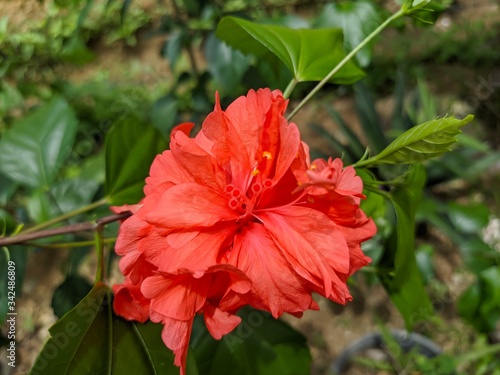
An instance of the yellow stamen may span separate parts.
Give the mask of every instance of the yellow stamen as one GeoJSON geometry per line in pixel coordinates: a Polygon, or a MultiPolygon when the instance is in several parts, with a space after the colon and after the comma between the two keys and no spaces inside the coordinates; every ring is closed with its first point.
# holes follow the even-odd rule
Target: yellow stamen
{"type": "Polygon", "coordinates": [[[257,176],[260,172],[260,170],[256,169],[251,172],[252,176],[257,176]]]}
{"type": "Polygon", "coordinates": [[[266,151],[264,151],[262,155],[262,157],[268,160],[272,159],[272,154],[270,152],[266,151]]]}

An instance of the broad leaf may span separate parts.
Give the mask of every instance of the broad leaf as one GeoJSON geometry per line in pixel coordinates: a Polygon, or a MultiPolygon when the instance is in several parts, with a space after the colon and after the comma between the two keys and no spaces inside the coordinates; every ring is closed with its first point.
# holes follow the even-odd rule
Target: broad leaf
{"type": "Polygon", "coordinates": [[[48,192],[44,190],[37,190],[28,198],[27,205],[27,210],[30,217],[34,222],[42,222],[76,209],[90,203],[96,192],[99,187],[98,182],[76,178],[61,181],[56,183],[51,186],[48,192]]]}
{"type": "MultiPolygon", "coordinates": [[[[234,17],[224,17],[218,25],[216,35],[228,44],[246,54],[252,54],[257,57],[264,59],[271,63],[274,67],[278,67],[280,61],[286,65],[298,82],[307,81],[321,81],[344,57],[342,30],[338,29],[292,29],[280,26],[258,24],[234,17]]],[[[352,62],[348,62],[330,81],[334,83],[347,84],[353,83],[363,77],[363,72],[352,62]]]]}
{"type": "Polygon", "coordinates": [[[168,94],[157,99],[153,105],[151,111],[151,121],[154,127],[159,130],[162,135],[166,138],[175,124],[177,120],[177,116],[179,104],[178,98],[173,94],[168,94]]]}
{"type": "Polygon", "coordinates": [[[74,307],[89,293],[92,288],[92,286],[86,279],[79,275],[75,274],[71,274],[58,286],[54,292],[51,305],[56,316],[60,318],[74,307]]]}
{"type": "Polygon", "coordinates": [[[426,320],[433,312],[432,305],[424,288],[422,277],[417,266],[415,252],[415,213],[421,197],[421,193],[425,183],[425,170],[421,165],[417,164],[413,166],[405,177],[404,183],[396,187],[391,194],[391,200],[396,216],[396,230],[386,244],[385,251],[379,263],[379,267],[382,274],[381,281],[388,292],[391,299],[402,315],[408,329],[418,322],[426,320]]]}
{"type": "Polygon", "coordinates": [[[0,171],[13,181],[30,188],[47,187],[51,185],[71,150],[75,138],[77,127],[77,120],[73,111],[66,101],[60,98],[55,98],[18,122],[4,134],[0,142],[0,171]]]}
{"type": "Polygon", "coordinates": [[[284,375],[309,374],[311,357],[307,346],[305,337],[280,320],[276,320],[266,313],[261,311],[245,308],[239,312],[242,321],[236,329],[218,341],[212,338],[206,329],[202,319],[196,319],[191,340],[191,348],[197,361],[200,374],[209,375],[273,375],[277,374],[284,375]]]}
{"type": "Polygon", "coordinates": [[[451,221],[457,230],[459,230],[464,233],[478,233],[487,225],[489,221],[490,209],[485,204],[479,203],[464,205],[453,202],[449,202],[447,205],[447,213],[451,221]]]}
{"type": "Polygon", "coordinates": [[[452,117],[448,117],[432,120],[414,127],[410,129],[398,137],[388,146],[377,155],[368,160],[372,164],[380,163],[391,164],[408,164],[421,162],[427,159],[441,155],[451,150],[452,145],[457,142],[455,136],[461,132],[460,128],[470,122],[475,116],[469,115],[461,120],[452,117]]]}
{"type": "Polygon", "coordinates": [[[141,324],[126,321],[114,315],[111,308],[110,293],[109,289],[102,284],[94,287],[91,291],[78,305],[65,315],[53,326],[49,330],[51,337],[39,355],[29,374],[34,375],[57,375],[70,374],[74,375],[103,374],[115,375],[130,374],[179,375],[179,369],[173,365],[173,354],[166,348],[161,339],[162,326],[151,323],[141,324]]]}
{"type": "Polygon", "coordinates": [[[205,48],[205,54],[207,61],[207,68],[214,80],[216,88],[222,91],[223,95],[228,95],[236,92],[240,88],[242,79],[249,65],[248,57],[244,56],[238,51],[233,49],[223,42],[218,39],[214,34],[210,34],[207,38],[205,48]]]}
{"type": "Polygon", "coordinates": [[[106,143],[106,193],[111,203],[115,205],[138,203],[143,196],[143,192],[144,180],[148,175],[151,164],[156,156],[167,148],[167,142],[155,128],[130,117],[114,125],[107,138],[106,143]]]}

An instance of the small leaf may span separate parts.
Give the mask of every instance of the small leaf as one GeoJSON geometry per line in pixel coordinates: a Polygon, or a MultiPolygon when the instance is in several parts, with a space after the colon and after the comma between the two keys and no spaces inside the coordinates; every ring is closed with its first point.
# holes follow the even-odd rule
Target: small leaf
{"type": "Polygon", "coordinates": [[[307,346],[305,337],[280,320],[275,320],[268,313],[248,308],[244,308],[237,314],[243,319],[238,327],[218,341],[212,338],[201,319],[196,319],[191,340],[191,348],[197,360],[200,374],[213,375],[273,375],[277,374],[284,375],[309,374],[311,357],[307,346]]]}
{"type": "Polygon", "coordinates": [[[66,43],[61,52],[59,57],[60,57],[62,61],[77,65],[83,65],[90,62],[94,61],[96,59],[96,55],[89,49],[83,39],[79,33],[75,33],[66,43]]]}
{"type": "Polygon", "coordinates": [[[56,98],[40,107],[32,113],[16,123],[11,129],[7,130],[0,141],[0,171],[13,181],[30,188],[47,187],[51,185],[70,152],[76,135],[77,119],[72,109],[64,99],[56,98]]]}
{"type": "Polygon", "coordinates": [[[174,70],[178,60],[181,55],[182,49],[185,42],[186,36],[184,31],[180,30],[175,30],[177,31],[172,32],[169,38],[165,43],[163,48],[162,55],[169,60],[170,69],[173,71],[174,70]]]}
{"type": "MultiPolygon", "coordinates": [[[[357,46],[381,23],[379,14],[372,1],[363,0],[359,1],[353,1],[338,3],[330,3],[325,6],[314,24],[315,28],[338,28],[342,29],[345,37],[344,44],[345,48],[349,51],[353,49],[357,46]]],[[[361,66],[365,67],[370,63],[372,52],[370,47],[366,47],[355,56],[361,66]]]]}
{"type": "Polygon", "coordinates": [[[57,375],[70,374],[74,375],[103,374],[115,375],[128,374],[179,375],[179,369],[173,365],[173,354],[166,348],[161,339],[162,325],[150,323],[140,324],[126,321],[114,315],[111,308],[110,290],[102,284],[97,284],[90,292],[78,305],[65,315],[53,326],[49,330],[51,336],[36,360],[29,374],[34,375],[57,375]]]}
{"type": "Polygon", "coordinates": [[[487,333],[491,332],[495,329],[496,325],[500,318],[500,285],[498,281],[500,278],[500,268],[497,266],[493,266],[481,272],[478,276],[478,280],[467,289],[460,297],[458,303],[458,310],[461,316],[478,331],[487,333]]]}
{"type": "MultiPolygon", "coordinates": [[[[271,63],[275,68],[279,67],[279,61],[285,64],[298,82],[309,81],[321,81],[344,57],[342,31],[338,29],[291,29],[280,26],[258,24],[234,17],[225,17],[219,23],[216,34],[223,41],[246,54],[252,54],[271,63]]],[[[364,74],[353,62],[348,62],[329,82],[344,84],[350,84],[362,78],[364,74]]]]}
{"type": "Polygon", "coordinates": [[[425,182],[425,170],[422,165],[417,164],[412,166],[406,176],[403,184],[397,186],[391,194],[391,199],[396,215],[396,229],[387,242],[385,250],[378,267],[382,273],[381,282],[387,290],[391,299],[403,316],[408,330],[415,324],[426,319],[433,314],[433,307],[424,288],[422,277],[416,263],[414,239],[415,239],[415,214],[425,182]]]}
{"type": "Polygon", "coordinates": [[[459,128],[470,122],[475,116],[469,115],[462,120],[457,119],[453,117],[447,117],[430,121],[416,126],[410,129],[398,137],[388,146],[377,155],[367,160],[371,164],[381,163],[390,164],[408,164],[421,162],[427,159],[441,155],[451,150],[452,145],[457,142],[455,136],[461,132],[459,128]]]}
{"type": "Polygon", "coordinates": [[[112,204],[117,205],[138,203],[143,196],[144,179],[148,176],[150,167],[155,157],[167,148],[167,142],[163,136],[155,129],[150,125],[142,123],[130,116],[116,124],[109,133],[106,142],[106,193],[112,204]]]}

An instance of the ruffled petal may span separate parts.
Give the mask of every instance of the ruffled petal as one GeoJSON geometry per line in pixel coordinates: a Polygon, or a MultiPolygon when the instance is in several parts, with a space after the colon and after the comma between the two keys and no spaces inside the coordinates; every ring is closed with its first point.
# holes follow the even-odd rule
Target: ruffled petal
{"type": "Polygon", "coordinates": [[[349,251],[345,241],[339,241],[340,237],[336,225],[327,216],[320,212],[312,209],[296,206],[278,208],[263,213],[258,216],[283,250],[284,255],[298,273],[312,283],[319,286],[324,285],[325,295],[330,295],[333,281],[338,278],[334,272],[349,273],[349,251]]]}
{"type": "Polygon", "coordinates": [[[225,335],[230,332],[241,322],[241,318],[235,315],[226,312],[216,307],[207,304],[204,308],[204,319],[206,326],[210,333],[215,339],[220,340],[224,334],[225,335]]]}
{"type": "Polygon", "coordinates": [[[173,184],[177,184],[189,182],[195,182],[193,176],[180,164],[177,161],[170,150],[168,150],[156,156],[150,168],[149,176],[146,179],[146,183],[144,190],[145,195],[150,195],[155,188],[164,183],[169,182],[173,184]]]}
{"type": "Polygon", "coordinates": [[[113,302],[113,307],[116,314],[128,320],[134,320],[142,323],[146,322],[149,317],[149,301],[140,291],[140,285],[135,285],[130,282],[126,282],[123,284],[118,284],[113,286],[113,292],[115,296],[113,302]]]}
{"type": "Polygon", "coordinates": [[[175,365],[180,367],[180,375],[186,375],[186,364],[188,351],[189,341],[191,335],[193,320],[184,321],[168,318],[164,318],[162,322],[164,326],[161,337],[166,346],[173,351],[175,357],[174,362],[175,365]]]}
{"type": "Polygon", "coordinates": [[[146,278],[142,283],[141,287],[141,291],[145,297],[151,299],[150,309],[166,317],[179,320],[189,320],[201,309],[204,304],[209,287],[209,283],[202,283],[193,281],[193,275],[186,272],[178,275],[166,274],[157,275],[146,278]]]}
{"type": "Polygon", "coordinates": [[[179,165],[192,176],[192,180],[198,184],[216,189],[224,189],[226,182],[225,174],[214,157],[198,145],[194,139],[190,138],[182,132],[177,132],[172,134],[170,147],[172,154],[179,165]]]}
{"type": "Polygon", "coordinates": [[[180,228],[186,229],[190,228],[214,226],[217,222],[235,220],[240,216],[228,206],[228,198],[213,190],[197,184],[189,183],[174,186],[167,190],[158,202],[156,209],[147,213],[145,217],[147,222],[151,224],[173,229],[180,228]]]}
{"type": "Polygon", "coordinates": [[[285,312],[293,313],[308,309],[312,299],[310,289],[306,288],[303,280],[293,269],[262,224],[249,223],[236,235],[229,263],[233,264],[244,272],[252,281],[253,287],[252,289],[256,300],[251,302],[254,307],[270,311],[275,318],[279,317],[285,312]]]}
{"type": "Polygon", "coordinates": [[[165,236],[155,233],[142,240],[140,246],[143,250],[147,260],[158,267],[158,270],[164,272],[174,272],[180,268],[184,268],[192,270],[204,270],[217,263],[217,260],[220,255],[221,251],[236,229],[236,225],[217,225],[202,231],[198,230],[173,232],[165,236]]]}

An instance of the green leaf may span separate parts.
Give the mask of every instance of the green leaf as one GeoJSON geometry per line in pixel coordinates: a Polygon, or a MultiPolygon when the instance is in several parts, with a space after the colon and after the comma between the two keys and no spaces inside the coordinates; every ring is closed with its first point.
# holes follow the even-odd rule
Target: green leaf
{"type": "Polygon", "coordinates": [[[500,319],[500,285],[498,281],[500,278],[500,268],[497,266],[493,266],[479,273],[478,280],[469,287],[460,297],[458,301],[458,310],[460,315],[470,324],[476,329],[481,332],[491,332],[495,329],[497,321],[500,319]]]}
{"type": "Polygon", "coordinates": [[[60,98],[54,98],[17,123],[5,133],[0,141],[0,171],[13,181],[30,188],[47,187],[51,185],[70,152],[75,138],[77,126],[77,120],[73,111],[66,101],[60,98]]]}
{"type": "Polygon", "coordinates": [[[237,314],[243,319],[239,326],[232,332],[226,335],[219,341],[213,339],[206,329],[202,319],[195,319],[191,341],[191,348],[197,361],[200,374],[209,375],[217,375],[221,374],[230,375],[286,375],[309,374],[311,357],[307,346],[305,337],[280,320],[275,320],[268,313],[248,308],[244,308],[237,314]]]}
{"type": "Polygon", "coordinates": [[[0,325],[3,326],[5,319],[7,315],[9,305],[8,304],[8,287],[7,289],[8,283],[8,264],[9,250],[5,247],[0,247],[0,269],[4,270],[0,275],[0,325]]]}
{"type": "Polygon", "coordinates": [[[181,55],[182,49],[186,41],[186,35],[185,31],[181,30],[175,30],[170,34],[169,39],[165,42],[162,53],[163,57],[169,60],[170,70],[174,71],[176,65],[178,60],[181,55]]]}
{"type": "Polygon", "coordinates": [[[35,222],[39,223],[60,215],[71,211],[90,203],[96,192],[99,187],[98,183],[94,181],[75,178],[76,179],[64,180],[56,183],[50,188],[48,192],[44,190],[37,190],[28,198],[27,205],[27,210],[31,219],[35,222]]]}
{"type": "Polygon", "coordinates": [[[238,51],[233,49],[216,37],[212,32],[207,38],[205,44],[205,54],[207,61],[207,68],[214,80],[215,87],[222,91],[223,96],[236,93],[241,84],[242,79],[249,66],[249,59],[238,51]]]}
{"type": "Polygon", "coordinates": [[[30,250],[29,248],[24,246],[18,245],[9,246],[10,256],[10,260],[15,263],[16,273],[16,298],[21,297],[23,293],[22,294],[23,287],[30,250]]]}
{"type": "Polygon", "coordinates": [[[65,62],[77,65],[83,65],[91,62],[95,60],[96,56],[87,46],[80,34],[76,33],[67,41],[65,45],[62,49],[60,55],[60,59],[65,62]]]}
{"type": "Polygon", "coordinates": [[[5,206],[12,196],[16,190],[17,188],[16,184],[12,181],[6,177],[4,175],[0,174],[0,206],[5,206]]]}
{"type": "Polygon", "coordinates": [[[162,135],[166,138],[175,124],[177,119],[177,115],[179,103],[178,99],[173,93],[163,96],[156,100],[152,107],[151,114],[151,121],[154,127],[160,131],[162,135]]]}
{"type": "Polygon", "coordinates": [[[461,235],[462,241],[460,242],[454,239],[458,246],[461,254],[466,265],[473,273],[478,273],[490,267],[496,265],[500,257],[496,251],[487,244],[477,235],[471,235],[465,236],[461,235]]]}
{"type": "Polygon", "coordinates": [[[173,354],[166,348],[161,339],[162,326],[151,323],[141,324],[126,321],[114,315],[111,308],[110,291],[106,286],[100,284],[95,286],[83,300],[49,329],[51,336],[36,360],[29,374],[34,375],[57,375],[70,374],[74,375],[103,374],[115,375],[130,374],[178,375],[179,371],[177,367],[173,366],[173,354]]]}
{"type": "Polygon", "coordinates": [[[404,183],[395,187],[390,196],[396,216],[396,228],[386,244],[386,248],[378,267],[382,273],[381,282],[388,292],[391,299],[402,315],[409,331],[414,324],[429,318],[433,313],[433,307],[424,288],[422,277],[417,266],[415,252],[415,212],[421,198],[421,194],[425,183],[425,170],[422,165],[418,164],[412,166],[405,176],[404,183]]]}
{"type": "Polygon", "coordinates": [[[138,203],[143,196],[144,179],[148,176],[150,167],[155,157],[167,148],[167,142],[156,129],[150,125],[142,123],[131,116],[114,125],[106,140],[106,193],[111,203],[115,205],[138,203]]]}
{"type": "Polygon", "coordinates": [[[377,155],[365,161],[363,164],[375,164],[379,163],[392,164],[408,164],[421,162],[427,159],[441,155],[451,150],[451,146],[456,142],[455,136],[461,132],[460,128],[470,122],[475,116],[469,115],[462,120],[452,117],[448,117],[432,120],[414,127],[410,129],[398,137],[388,146],[377,155]]]}
{"type": "MultiPolygon", "coordinates": [[[[357,46],[373,31],[374,31],[381,22],[379,14],[372,1],[363,0],[359,1],[353,1],[338,3],[330,3],[325,6],[314,24],[316,28],[341,28],[345,37],[344,44],[347,51],[353,50],[357,46]]],[[[370,63],[372,53],[371,48],[365,47],[355,56],[361,66],[365,67],[370,63]]]]}
{"type": "Polygon", "coordinates": [[[84,278],[75,274],[74,275],[70,275],[58,286],[54,292],[51,305],[56,316],[60,318],[74,307],[89,293],[93,286],[84,278]]]}
{"type": "Polygon", "coordinates": [[[489,208],[485,205],[480,203],[467,205],[462,205],[455,202],[449,202],[447,205],[447,212],[450,219],[456,229],[464,233],[477,233],[483,229],[488,224],[490,212],[489,208]]]}
{"type": "MultiPolygon", "coordinates": [[[[338,29],[291,29],[280,26],[258,24],[234,17],[225,17],[219,23],[216,34],[223,41],[246,54],[252,54],[269,62],[277,69],[280,61],[286,65],[298,82],[309,81],[320,81],[346,56],[343,48],[342,31],[338,29]]],[[[329,82],[340,84],[350,84],[362,78],[364,73],[351,61],[342,68],[329,82]]]]}
{"type": "Polygon", "coordinates": [[[364,134],[368,141],[370,148],[376,152],[380,152],[386,147],[388,142],[383,130],[383,125],[377,112],[375,105],[375,99],[373,94],[363,81],[358,83],[354,86],[355,92],[355,101],[356,111],[364,134]]]}

